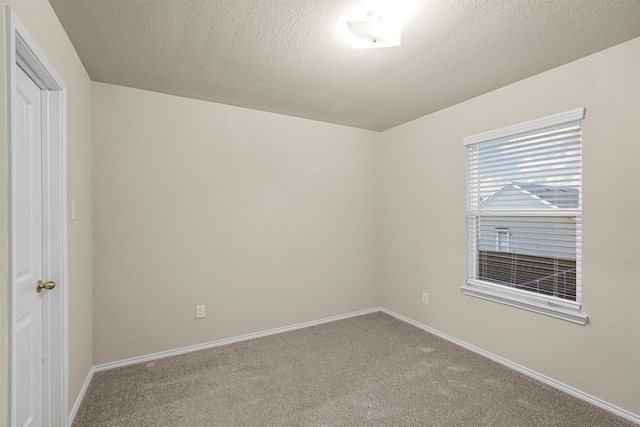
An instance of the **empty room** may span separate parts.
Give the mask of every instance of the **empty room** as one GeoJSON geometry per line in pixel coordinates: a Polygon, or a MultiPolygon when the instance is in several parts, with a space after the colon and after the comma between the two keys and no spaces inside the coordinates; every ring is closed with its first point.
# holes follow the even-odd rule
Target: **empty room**
{"type": "Polygon", "coordinates": [[[4,53],[0,187],[0,425],[15,426],[625,426],[640,425],[640,1],[636,0],[2,0],[4,53]]]}

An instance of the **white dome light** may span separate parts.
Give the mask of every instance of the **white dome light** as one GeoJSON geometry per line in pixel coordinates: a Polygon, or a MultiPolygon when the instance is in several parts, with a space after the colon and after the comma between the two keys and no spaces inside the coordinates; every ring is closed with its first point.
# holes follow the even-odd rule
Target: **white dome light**
{"type": "Polygon", "coordinates": [[[401,45],[401,35],[403,23],[403,17],[398,14],[373,10],[367,14],[367,20],[361,21],[347,21],[351,38],[352,48],[371,48],[392,47],[401,45]]]}

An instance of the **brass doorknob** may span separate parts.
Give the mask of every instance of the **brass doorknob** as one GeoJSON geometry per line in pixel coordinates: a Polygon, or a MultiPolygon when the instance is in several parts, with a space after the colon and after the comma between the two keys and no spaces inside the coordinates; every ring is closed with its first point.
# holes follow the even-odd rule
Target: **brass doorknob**
{"type": "Polygon", "coordinates": [[[48,290],[52,290],[56,286],[55,282],[51,281],[46,282],[44,283],[40,280],[37,282],[36,289],[39,294],[43,289],[48,290]]]}

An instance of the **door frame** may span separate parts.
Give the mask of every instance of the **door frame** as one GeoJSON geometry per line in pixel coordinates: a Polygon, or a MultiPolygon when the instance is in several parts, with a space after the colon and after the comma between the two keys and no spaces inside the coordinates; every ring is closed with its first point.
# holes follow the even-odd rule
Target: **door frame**
{"type": "Polygon", "coordinates": [[[5,99],[8,182],[7,189],[8,290],[7,294],[8,302],[8,407],[9,425],[14,426],[16,407],[16,371],[17,352],[14,345],[16,333],[15,300],[15,261],[16,245],[14,239],[16,234],[14,218],[16,214],[15,166],[16,128],[15,96],[16,92],[16,68],[18,64],[42,90],[42,113],[43,237],[43,280],[55,280],[58,292],[45,292],[43,296],[43,414],[44,425],[65,427],[68,422],[68,324],[67,305],[68,295],[67,232],[66,133],[66,85],[24,26],[10,7],[5,6],[5,99]]]}

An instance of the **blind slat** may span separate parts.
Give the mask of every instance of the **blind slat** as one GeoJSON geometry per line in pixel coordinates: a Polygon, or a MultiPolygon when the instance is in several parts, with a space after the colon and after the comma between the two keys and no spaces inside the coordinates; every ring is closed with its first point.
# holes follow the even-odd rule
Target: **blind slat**
{"type": "Polygon", "coordinates": [[[582,137],[581,122],[547,128],[533,129],[529,121],[527,134],[516,134],[498,139],[467,144],[467,276],[469,284],[479,280],[558,298],[579,302],[581,273],[581,229],[582,137]]]}

